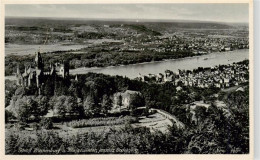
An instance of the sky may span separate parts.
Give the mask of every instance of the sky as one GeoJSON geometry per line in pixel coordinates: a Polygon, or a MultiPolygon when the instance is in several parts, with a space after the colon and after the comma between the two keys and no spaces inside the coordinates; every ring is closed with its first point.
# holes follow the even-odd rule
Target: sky
{"type": "Polygon", "coordinates": [[[249,9],[248,4],[207,4],[202,4],[19,4],[21,5],[13,4],[9,4],[5,5],[5,16],[24,17],[42,17],[65,18],[81,18],[104,19],[134,19],[138,20],[143,19],[149,19],[172,20],[193,20],[206,21],[229,22],[237,22],[248,23],[249,19],[249,9]]]}

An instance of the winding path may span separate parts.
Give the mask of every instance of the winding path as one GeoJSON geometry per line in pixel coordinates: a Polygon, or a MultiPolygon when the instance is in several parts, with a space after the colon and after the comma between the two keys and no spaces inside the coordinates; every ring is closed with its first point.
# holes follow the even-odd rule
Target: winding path
{"type": "MultiPolygon", "coordinates": [[[[162,115],[166,118],[170,120],[173,124],[177,126],[177,128],[181,129],[185,129],[185,124],[178,120],[178,118],[171,114],[165,111],[160,109],[150,108],[150,111],[156,111],[156,112],[161,114],[162,115]]],[[[137,109],[144,109],[147,107],[140,107],[137,109]]]]}

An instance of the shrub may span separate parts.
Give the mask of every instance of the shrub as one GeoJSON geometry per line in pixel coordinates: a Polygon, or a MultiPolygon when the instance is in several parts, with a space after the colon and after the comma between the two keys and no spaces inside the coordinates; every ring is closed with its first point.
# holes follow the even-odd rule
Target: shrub
{"type": "Polygon", "coordinates": [[[45,129],[49,129],[53,128],[53,123],[51,119],[47,118],[43,118],[40,123],[40,126],[45,129]]]}

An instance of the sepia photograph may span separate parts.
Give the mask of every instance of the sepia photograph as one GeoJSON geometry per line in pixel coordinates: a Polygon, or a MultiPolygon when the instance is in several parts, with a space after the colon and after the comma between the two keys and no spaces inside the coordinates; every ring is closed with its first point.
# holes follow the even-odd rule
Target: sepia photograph
{"type": "Polygon", "coordinates": [[[250,119],[252,115],[250,101],[251,83],[250,79],[252,75],[251,69],[250,16],[250,1],[246,3],[122,3],[24,4],[4,4],[4,102],[4,138],[4,155],[138,155],[146,154],[150,155],[211,154],[248,155],[252,152],[250,119]]]}

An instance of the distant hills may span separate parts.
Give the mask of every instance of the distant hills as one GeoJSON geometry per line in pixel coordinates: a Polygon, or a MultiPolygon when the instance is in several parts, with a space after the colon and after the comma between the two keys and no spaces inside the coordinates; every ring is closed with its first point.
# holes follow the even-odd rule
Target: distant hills
{"type": "Polygon", "coordinates": [[[134,19],[94,19],[72,18],[59,18],[31,17],[6,17],[5,20],[5,24],[8,25],[28,26],[49,25],[71,25],[75,24],[80,25],[89,25],[93,24],[98,25],[104,25],[125,24],[141,24],[146,25],[157,30],[159,26],[162,29],[185,28],[188,29],[230,29],[240,27],[248,27],[248,23],[229,23],[219,22],[207,21],[185,20],[170,20],[148,19],[142,19],[138,20],[134,19]]]}

